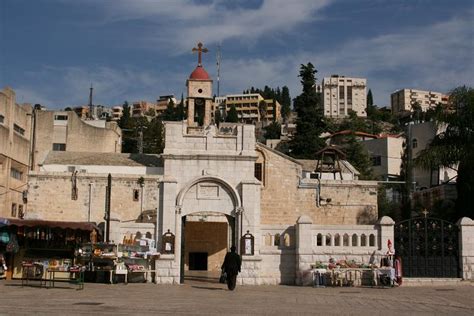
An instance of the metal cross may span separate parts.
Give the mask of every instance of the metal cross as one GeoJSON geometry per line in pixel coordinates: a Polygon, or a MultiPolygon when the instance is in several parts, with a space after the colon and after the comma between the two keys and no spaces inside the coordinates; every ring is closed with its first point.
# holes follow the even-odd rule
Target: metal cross
{"type": "Polygon", "coordinates": [[[192,51],[193,52],[198,52],[198,66],[202,66],[202,53],[207,53],[208,51],[208,49],[207,48],[203,48],[203,45],[200,41],[197,45],[197,48],[193,48],[192,51]]]}
{"type": "Polygon", "coordinates": [[[420,213],[423,213],[425,218],[427,218],[427,216],[429,212],[426,208],[420,213]]]}

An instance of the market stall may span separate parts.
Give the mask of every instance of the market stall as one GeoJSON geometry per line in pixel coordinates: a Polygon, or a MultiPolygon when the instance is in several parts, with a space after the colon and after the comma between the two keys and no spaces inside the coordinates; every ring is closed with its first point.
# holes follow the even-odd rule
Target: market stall
{"type": "Polygon", "coordinates": [[[74,264],[74,251],[78,245],[91,240],[90,239],[93,232],[96,236],[99,229],[94,223],[74,222],[68,222],[33,220],[8,219],[7,231],[10,239],[6,251],[9,256],[7,263],[10,273],[9,278],[47,279],[47,269],[62,272],[66,275],[74,264]],[[34,273],[32,271],[31,266],[35,266],[34,273]]]}

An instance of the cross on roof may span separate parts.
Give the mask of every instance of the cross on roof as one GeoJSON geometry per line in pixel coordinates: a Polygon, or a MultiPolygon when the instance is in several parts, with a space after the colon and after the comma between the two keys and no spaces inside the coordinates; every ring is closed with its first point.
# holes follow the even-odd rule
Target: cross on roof
{"type": "Polygon", "coordinates": [[[203,45],[200,41],[197,45],[197,48],[193,48],[192,51],[193,52],[198,52],[198,66],[202,66],[202,53],[207,53],[208,51],[208,49],[207,48],[203,48],[203,45]]]}

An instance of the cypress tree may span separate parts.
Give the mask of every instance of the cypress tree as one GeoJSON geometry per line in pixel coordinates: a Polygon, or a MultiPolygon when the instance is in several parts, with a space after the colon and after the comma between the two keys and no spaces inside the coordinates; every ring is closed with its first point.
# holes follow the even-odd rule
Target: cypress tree
{"type": "Polygon", "coordinates": [[[230,109],[228,113],[227,114],[226,118],[226,122],[235,123],[239,122],[238,121],[238,114],[236,108],[234,104],[232,104],[230,109]]]}
{"type": "Polygon", "coordinates": [[[315,89],[316,80],[315,75],[317,71],[310,62],[306,65],[301,65],[299,77],[301,78],[301,83],[303,87],[302,92],[294,101],[295,109],[298,115],[296,123],[296,134],[291,142],[290,147],[292,156],[297,158],[314,159],[314,154],[319,150],[325,147],[325,142],[320,138],[320,134],[325,130],[326,124],[323,115],[321,103],[315,89]]]}

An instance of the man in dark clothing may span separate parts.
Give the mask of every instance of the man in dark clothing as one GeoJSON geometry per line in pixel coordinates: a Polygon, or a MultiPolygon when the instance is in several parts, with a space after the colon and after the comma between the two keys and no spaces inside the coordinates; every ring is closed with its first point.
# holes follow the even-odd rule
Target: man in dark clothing
{"type": "Polygon", "coordinates": [[[231,252],[228,252],[225,257],[224,262],[222,266],[222,270],[226,273],[227,277],[227,281],[228,289],[230,290],[234,290],[236,285],[236,279],[238,274],[241,270],[241,259],[239,255],[235,252],[237,247],[233,246],[231,248],[231,252]]]}

